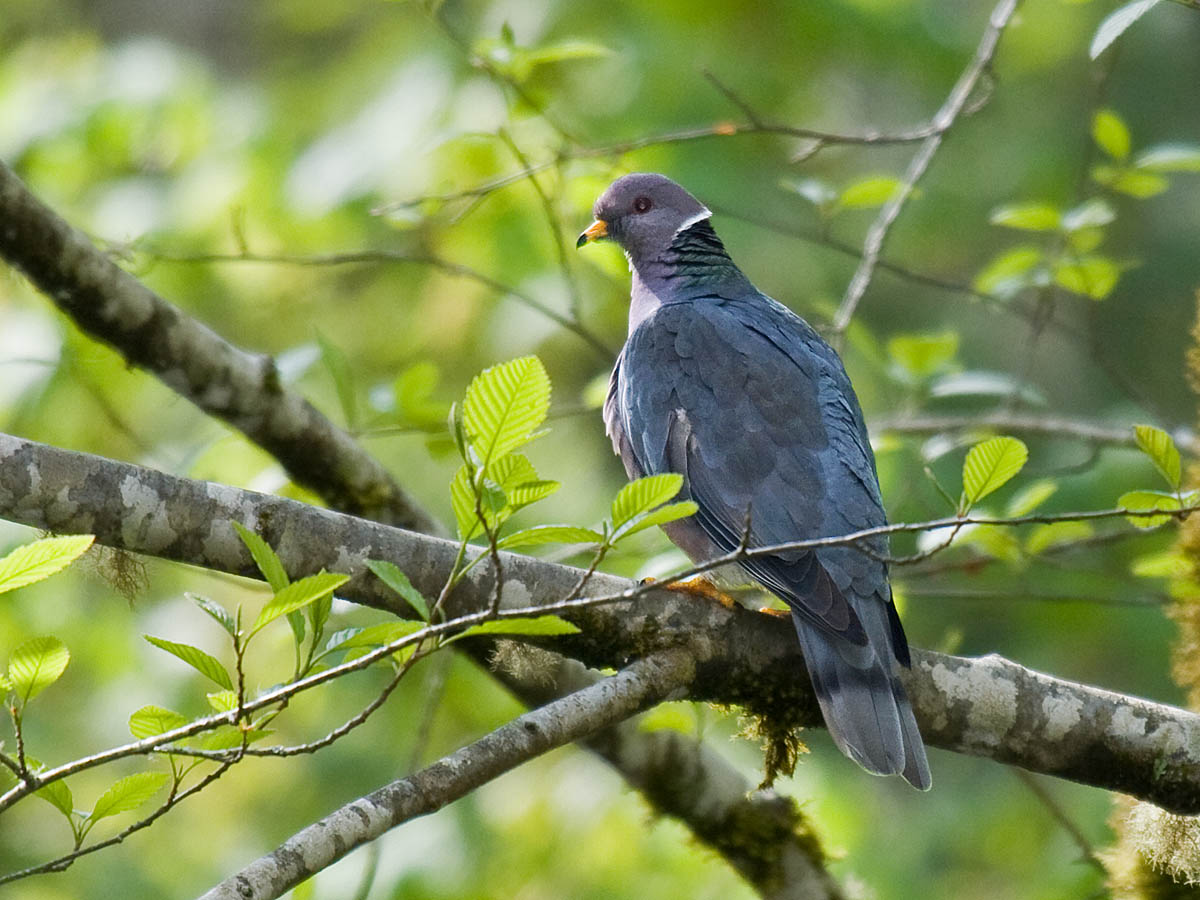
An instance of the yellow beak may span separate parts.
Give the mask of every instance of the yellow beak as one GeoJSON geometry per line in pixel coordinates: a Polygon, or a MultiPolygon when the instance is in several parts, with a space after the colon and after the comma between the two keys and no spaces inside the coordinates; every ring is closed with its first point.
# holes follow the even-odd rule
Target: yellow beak
{"type": "Polygon", "coordinates": [[[605,221],[597,219],[586,229],[579,235],[576,246],[579,248],[590,242],[602,239],[608,237],[608,228],[605,221]]]}

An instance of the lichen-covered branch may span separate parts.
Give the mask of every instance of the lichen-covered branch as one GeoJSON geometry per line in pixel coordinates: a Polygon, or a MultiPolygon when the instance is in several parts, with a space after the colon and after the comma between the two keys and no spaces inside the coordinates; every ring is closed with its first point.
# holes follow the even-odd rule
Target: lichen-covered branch
{"type": "MultiPolygon", "coordinates": [[[[259,531],[278,552],[292,575],[308,574],[322,567],[354,575],[341,594],[351,600],[392,610],[399,604],[364,568],[366,558],[387,558],[402,568],[422,592],[435,593],[454,563],[458,545],[276,497],[189,479],[0,435],[0,516],[25,524],[65,532],[91,532],[104,544],[228,572],[253,575],[253,563],[228,524],[233,519],[259,531]]],[[[1200,716],[1180,709],[1045,676],[994,655],[972,660],[918,649],[905,679],[924,738],[929,744],[1131,794],[1179,813],[1200,813],[1200,716]]],[[[597,573],[588,585],[592,597],[612,597],[610,602],[562,610],[583,632],[557,642],[556,648],[590,665],[613,666],[668,646],[687,645],[698,665],[690,697],[740,705],[780,727],[821,723],[790,623],[775,617],[701,601],[677,592],[641,589],[624,579],[597,573]]],[[[549,606],[572,591],[580,570],[514,554],[505,554],[504,607],[549,606]]],[[[487,564],[480,564],[450,594],[447,613],[487,608],[494,582],[487,564]]]]}
{"type": "Polygon", "coordinates": [[[346,805],[291,837],[273,852],[253,862],[203,895],[203,900],[264,900],[275,898],[357,848],[409,820],[433,812],[526,761],[632,715],[664,699],[687,684],[693,673],[693,662],[685,649],[658,652],[636,662],[616,675],[522,715],[484,737],[411,776],[396,781],[346,805]]]}
{"type": "Polygon", "coordinates": [[[6,165],[0,161],[0,256],[26,275],[31,282],[90,335],[114,347],[126,360],[152,373],[205,412],[228,422],[276,457],[296,482],[313,490],[337,508],[404,527],[432,532],[438,527],[371,456],[298,394],[283,386],[271,357],[250,354],[232,345],[203,324],[186,315],[115,264],[84,235],[39,201],[6,165]]]}

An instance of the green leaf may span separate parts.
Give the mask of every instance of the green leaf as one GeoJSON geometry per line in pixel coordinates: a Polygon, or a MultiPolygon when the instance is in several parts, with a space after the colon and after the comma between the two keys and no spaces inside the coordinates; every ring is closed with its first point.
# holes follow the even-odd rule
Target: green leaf
{"type": "Polygon", "coordinates": [[[1163,176],[1155,173],[1103,165],[1092,167],[1091,177],[1099,183],[1115,191],[1140,199],[1145,199],[1163,193],[1169,186],[1169,181],[1163,176]]]}
{"type": "Polygon", "coordinates": [[[1171,436],[1163,430],[1150,425],[1135,425],[1134,428],[1137,445],[1151,460],[1170,487],[1177,490],[1181,484],[1181,462],[1179,452],[1171,436]]]}
{"type": "Polygon", "coordinates": [[[657,525],[663,525],[695,514],[699,506],[692,500],[667,504],[647,513],[639,515],[614,532],[613,541],[618,541],[657,525]]]}
{"type": "Polygon", "coordinates": [[[187,718],[178,712],[162,707],[154,705],[147,705],[136,710],[129,718],[128,727],[133,737],[139,740],[159,735],[187,724],[187,718]]]}
{"type": "Polygon", "coordinates": [[[273,592],[277,593],[289,585],[289,579],[279,557],[261,536],[245,528],[241,523],[234,521],[231,524],[249,551],[256,565],[270,586],[273,592]]]}
{"type": "Polygon", "coordinates": [[[842,191],[837,203],[837,209],[865,209],[879,207],[886,203],[902,189],[902,181],[892,176],[872,176],[851,183],[842,191]]]}
{"type": "Polygon", "coordinates": [[[65,780],[59,779],[47,784],[35,791],[36,796],[48,802],[69,819],[73,817],[74,805],[72,793],[65,780]]]}
{"type": "Polygon", "coordinates": [[[1100,109],[1094,114],[1092,124],[1092,136],[1098,146],[1113,159],[1119,162],[1126,160],[1130,153],[1131,139],[1127,126],[1117,113],[1110,109],[1100,109]]]}
{"type": "Polygon", "coordinates": [[[963,531],[956,544],[973,546],[987,556],[1015,565],[1019,565],[1024,562],[1019,543],[1011,528],[995,525],[980,525],[963,531]]]}
{"type": "Polygon", "coordinates": [[[958,351],[959,343],[959,335],[951,330],[939,333],[926,334],[897,335],[887,341],[887,353],[909,374],[917,379],[924,379],[945,368],[954,358],[958,351]]]}
{"type": "Polygon", "coordinates": [[[1178,579],[1188,578],[1194,573],[1194,566],[1185,554],[1175,549],[1150,553],[1137,558],[1131,563],[1130,570],[1137,577],[1178,579]]]}
{"type": "Polygon", "coordinates": [[[594,530],[564,525],[539,525],[512,533],[501,539],[498,543],[500,549],[510,550],[517,547],[528,547],[554,543],[574,544],[579,543],[600,543],[604,540],[603,535],[594,530]]]}
{"type": "Polygon", "coordinates": [[[380,580],[403,599],[415,610],[422,621],[428,622],[430,617],[430,608],[427,600],[411,583],[407,575],[391,562],[383,560],[367,560],[366,565],[380,580]]]}
{"type": "Polygon", "coordinates": [[[1007,436],[998,436],[979,443],[970,449],[964,462],[962,475],[965,506],[970,507],[1002,486],[1019,472],[1028,459],[1027,446],[1019,439],[1007,436]]]}
{"type": "Polygon", "coordinates": [[[50,636],[41,636],[28,639],[17,647],[11,655],[6,675],[22,706],[60,678],[69,662],[70,656],[66,647],[57,638],[50,636]]]}
{"type": "Polygon", "coordinates": [[[489,467],[488,475],[500,488],[506,496],[508,506],[514,511],[552,494],[561,487],[560,482],[540,479],[533,465],[522,453],[510,453],[496,461],[489,467]]]}
{"type": "Polygon", "coordinates": [[[1104,299],[1114,289],[1121,275],[1121,267],[1114,261],[1106,257],[1091,255],[1068,261],[1062,261],[1054,266],[1054,279],[1057,284],[1070,291],[1098,300],[1104,299]]]}
{"type": "Polygon", "coordinates": [[[75,535],[44,538],[16,548],[0,561],[0,594],[46,579],[67,567],[90,547],[95,539],[92,535],[75,535]]]}
{"type": "Polygon", "coordinates": [[[1067,232],[1067,239],[1071,251],[1077,254],[1086,254],[1096,249],[1103,241],[1105,234],[1103,229],[1099,227],[1087,227],[1067,232]]]}
{"type": "MultiPolygon", "coordinates": [[[[1132,511],[1177,510],[1181,508],[1180,500],[1176,495],[1162,492],[1145,490],[1137,490],[1123,493],[1117,501],[1119,507],[1132,511]]],[[[1141,529],[1149,529],[1157,527],[1169,521],[1172,517],[1168,515],[1161,516],[1127,516],[1130,523],[1141,529]]]]}
{"type": "Polygon", "coordinates": [[[209,598],[189,592],[185,592],[185,597],[197,605],[218,623],[231,636],[235,634],[237,628],[235,619],[226,609],[209,598]]]}
{"type": "Polygon", "coordinates": [[[674,731],[684,734],[695,735],[697,730],[697,720],[696,711],[690,701],[669,701],[658,704],[639,719],[637,725],[639,731],[647,732],[662,731],[674,731]]]}
{"type": "Polygon", "coordinates": [[[1061,215],[1059,209],[1053,205],[1041,203],[1025,203],[1001,206],[992,211],[988,221],[992,224],[1020,230],[1037,231],[1052,231],[1058,229],[1061,223],[1061,215]]]}
{"type": "Polygon", "coordinates": [[[1200,146],[1183,144],[1161,144],[1146,149],[1135,157],[1133,165],[1136,169],[1158,173],[1200,173],[1200,146]]]}
{"type": "Polygon", "coordinates": [[[332,592],[350,580],[348,575],[322,572],[294,582],[275,594],[259,614],[251,630],[252,635],[279,617],[300,609],[332,592]]]}
{"type": "Polygon", "coordinates": [[[975,288],[984,293],[1005,297],[1010,297],[1032,283],[1034,270],[1044,261],[1044,252],[1039,248],[1026,245],[1022,245],[1004,252],[991,261],[977,276],[974,283],[975,288]]]}
{"type": "Polygon", "coordinates": [[[450,484],[451,502],[456,521],[457,530],[460,540],[468,541],[480,533],[481,525],[475,506],[475,494],[471,484],[471,478],[468,466],[464,464],[457,471],[450,484]]]}
{"type": "Polygon", "coordinates": [[[146,641],[175,656],[223,688],[232,690],[233,684],[229,674],[221,662],[206,652],[190,645],[175,642],[149,635],[143,635],[146,641]]]}
{"type": "Polygon", "coordinates": [[[474,378],[467,390],[463,408],[463,424],[480,461],[485,467],[526,443],[546,418],[550,401],[550,381],[540,360],[534,356],[526,356],[490,368],[474,378]]]}
{"type": "Polygon", "coordinates": [[[320,635],[329,619],[332,611],[333,594],[327,594],[317,599],[307,608],[310,624],[314,635],[320,635]]]}
{"type": "Polygon", "coordinates": [[[618,529],[624,524],[636,516],[655,508],[668,501],[678,494],[683,484],[683,476],[676,473],[666,473],[641,478],[631,482],[622,487],[613,501],[611,512],[614,529],[618,529]]]}
{"type": "Polygon", "coordinates": [[[1055,546],[1080,542],[1093,536],[1094,530],[1090,523],[1083,521],[1062,521],[1040,524],[1031,530],[1025,544],[1025,552],[1032,556],[1036,556],[1055,546]]]}
{"type": "Polygon", "coordinates": [[[89,817],[94,821],[137,809],[154,796],[167,782],[170,776],[164,772],[140,772],[121,778],[106,790],[98,800],[89,817]]]}
{"type": "Polygon", "coordinates": [[[433,362],[423,361],[414,364],[403,370],[395,380],[393,390],[397,415],[400,421],[424,428],[433,428],[445,421],[448,410],[448,404],[430,399],[441,377],[438,368],[433,362]]]}
{"type": "Polygon", "coordinates": [[[1089,49],[1090,58],[1094,60],[1126,30],[1158,4],[1159,0],[1133,0],[1113,12],[1102,21],[1094,36],[1089,49]]]}
{"type": "Polygon", "coordinates": [[[448,640],[447,644],[463,638],[485,634],[499,635],[546,636],[566,635],[579,633],[580,629],[557,616],[546,615],[529,618],[498,619],[472,626],[448,640]]]}
{"type": "Polygon", "coordinates": [[[327,652],[367,647],[371,648],[385,646],[419,631],[426,626],[424,622],[400,620],[360,628],[348,629],[331,636],[330,641],[326,648],[327,652]]]}
{"type": "Polygon", "coordinates": [[[357,397],[352,368],[344,352],[318,332],[317,341],[320,348],[322,361],[333,380],[345,422],[352,429],[357,427],[359,417],[357,402],[357,397]]]}
{"type": "Polygon", "coordinates": [[[206,693],[206,699],[211,709],[218,713],[231,712],[237,708],[238,701],[236,692],[231,690],[224,690],[220,691],[206,693]]]}
{"type": "Polygon", "coordinates": [[[1047,478],[1030,483],[1013,495],[1006,507],[1006,515],[1011,518],[1016,518],[1029,515],[1058,490],[1058,485],[1047,478]]]}

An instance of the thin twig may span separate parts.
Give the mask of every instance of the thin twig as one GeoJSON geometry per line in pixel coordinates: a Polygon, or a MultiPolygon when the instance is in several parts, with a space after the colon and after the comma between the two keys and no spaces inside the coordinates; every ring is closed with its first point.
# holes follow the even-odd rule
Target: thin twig
{"type": "Polygon", "coordinates": [[[1107,873],[1106,868],[1091,843],[1052,795],[1041,785],[1036,777],[1021,769],[1014,768],[1009,770],[1030,790],[1056,822],[1066,831],[1081,852],[1084,861],[1102,873],[1107,873]]]}
{"type": "Polygon", "coordinates": [[[991,63],[1001,35],[1013,16],[1020,0],[1002,0],[992,12],[988,25],[972,59],[931,122],[933,129],[914,156],[898,188],[885,204],[867,232],[860,263],[848,286],[833,323],[834,334],[839,336],[845,332],[872,278],[888,232],[930,164],[946,133],[963,111],[975,87],[991,63]]]}

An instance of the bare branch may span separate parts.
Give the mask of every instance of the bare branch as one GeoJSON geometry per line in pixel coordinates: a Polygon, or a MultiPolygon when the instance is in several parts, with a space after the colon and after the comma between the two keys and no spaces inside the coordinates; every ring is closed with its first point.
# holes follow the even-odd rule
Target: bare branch
{"type": "MultiPolygon", "coordinates": [[[[406,572],[419,591],[436,593],[454,565],[459,545],[279,498],[188,479],[0,435],[0,516],[57,532],[93,532],[100,543],[254,577],[250,555],[226,524],[233,519],[261,532],[295,578],[325,568],[354,575],[339,594],[361,603],[395,611],[400,603],[364,568],[366,559],[389,559],[406,572]]],[[[1200,813],[1200,716],[1171,707],[1057,679],[993,655],[974,660],[914,649],[914,667],[904,677],[924,738],[929,744],[1131,794],[1179,813],[1200,813]]],[[[504,554],[505,580],[502,606],[507,613],[555,610],[583,629],[580,634],[557,640],[554,646],[589,665],[610,666],[658,647],[686,644],[698,662],[692,698],[742,706],[781,725],[821,724],[790,622],[601,574],[591,576],[592,600],[554,606],[579,582],[580,570],[514,554],[504,554]]],[[[447,598],[447,614],[487,612],[495,577],[486,567],[475,567],[447,598]]]]}
{"type": "MultiPolygon", "coordinates": [[[[947,415],[919,414],[874,419],[870,429],[877,433],[931,434],[950,431],[972,431],[997,430],[1010,433],[1072,439],[1094,444],[1120,447],[1137,448],[1136,438],[1132,427],[1111,426],[1101,423],[1056,416],[998,410],[994,412],[969,415],[947,415]]],[[[1200,455],[1200,441],[1191,429],[1176,429],[1171,435],[1182,452],[1193,456],[1200,455]]]]}
{"type": "Polygon", "coordinates": [[[930,164],[946,133],[964,110],[976,86],[990,65],[1001,35],[1015,12],[1020,0],[1001,0],[991,13],[988,25],[972,59],[931,122],[934,128],[913,157],[898,189],[882,208],[866,234],[861,261],[849,284],[833,323],[835,335],[841,335],[848,326],[872,278],[888,232],[930,164]]]}
{"type": "Polygon", "coordinates": [[[17,268],[88,334],[114,347],[131,363],[147,370],[204,411],[229,423],[276,457],[294,480],[318,493],[340,509],[406,527],[435,532],[437,524],[413,502],[382,466],[303,398],[283,385],[271,357],[243,352],[194,319],[188,317],[115,264],[82,234],[39,201],[4,163],[0,164],[0,256],[17,268]]]}
{"type": "Polygon", "coordinates": [[[202,900],[265,900],[275,898],[364,843],[409,820],[433,812],[526,761],[624,719],[656,703],[687,685],[694,675],[694,664],[685,649],[660,651],[634,663],[616,675],[518,717],[483,738],[407,778],[401,779],[352,802],[296,834],[276,850],[251,864],[204,894],[202,900]]]}

